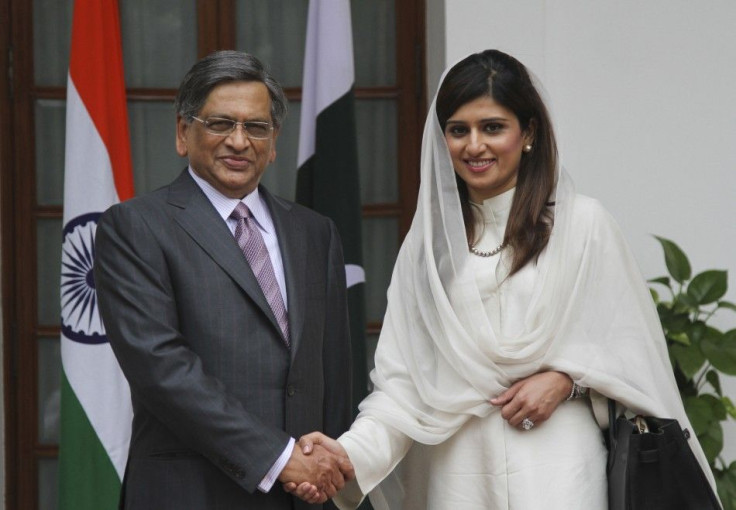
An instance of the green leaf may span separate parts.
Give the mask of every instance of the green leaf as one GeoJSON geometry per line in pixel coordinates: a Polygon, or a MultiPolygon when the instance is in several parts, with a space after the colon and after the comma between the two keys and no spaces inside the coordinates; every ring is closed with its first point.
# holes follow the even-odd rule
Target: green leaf
{"type": "Polygon", "coordinates": [[[686,329],[686,333],[689,339],[690,343],[699,344],[701,340],[705,337],[708,331],[707,325],[702,321],[697,321],[690,324],[686,329]]]}
{"type": "Polygon", "coordinates": [[[725,408],[720,400],[710,395],[701,395],[697,397],[688,397],[683,400],[685,410],[710,464],[712,464],[717,456],[723,448],[723,433],[719,416],[722,415],[725,420],[725,408]]]}
{"type": "Polygon", "coordinates": [[[736,330],[732,330],[724,334],[714,328],[707,327],[706,334],[700,343],[700,347],[703,353],[716,369],[729,375],[736,375],[736,330]]]}
{"type": "Polygon", "coordinates": [[[707,372],[706,377],[707,382],[711,385],[718,395],[729,400],[725,397],[723,397],[722,389],[719,375],[717,371],[712,369],[707,372]]]}
{"type": "Polygon", "coordinates": [[[673,313],[671,307],[671,303],[667,302],[659,302],[656,306],[658,314],[661,320],[667,317],[673,313]]]}
{"type": "Polygon", "coordinates": [[[676,361],[679,368],[688,379],[692,379],[696,373],[700,370],[706,360],[702,352],[696,346],[686,346],[679,344],[675,344],[670,347],[670,352],[676,361]]]}
{"type": "Polygon", "coordinates": [[[692,323],[688,313],[678,312],[673,311],[672,308],[665,303],[660,303],[657,308],[661,324],[666,331],[673,332],[686,332],[692,323]]]}
{"type": "Polygon", "coordinates": [[[719,301],[718,304],[718,308],[724,308],[736,311],[736,304],[726,301],[719,301]]]}
{"type": "Polygon", "coordinates": [[[730,493],[735,492],[736,484],[731,479],[724,476],[716,476],[716,480],[718,496],[723,506],[723,510],[736,510],[736,497],[730,493]]]}
{"type": "Polygon", "coordinates": [[[699,436],[703,434],[709,429],[711,422],[716,419],[714,413],[711,402],[701,396],[689,397],[683,399],[684,407],[696,434],[699,436]]]}
{"type": "Polygon", "coordinates": [[[659,303],[659,295],[654,289],[650,287],[650,289],[649,287],[650,293],[655,304],[659,303]]]}
{"type": "Polygon", "coordinates": [[[699,305],[703,305],[715,302],[725,294],[727,290],[727,271],[721,270],[709,270],[696,275],[690,282],[687,288],[687,294],[693,301],[699,305]]]}
{"type": "Polygon", "coordinates": [[[681,332],[679,333],[667,334],[666,338],[672,342],[683,345],[688,346],[692,345],[691,341],[686,333],[681,332]]]}
{"type": "Polygon", "coordinates": [[[727,420],[727,409],[722,399],[710,394],[701,394],[699,398],[709,403],[713,412],[714,417],[719,421],[727,420]]]}
{"type": "Polygon", "coordinates": [[[684,398],[686,394],[690,394],[689,389],[692,389],[692,394],[696,395],[698,390],[695,390],[693,381],[685,376],[679,367],[673,351],[674,345],[668,345],[668,353],[673,372],[674,372],[678,388],[682,398],[684,398]]]}
{"type": "Polygon", "coordinates": [[[719,498],[724,506],[724,510],[736,510],[736,462],[733,462],[729,467],[721,471],[719,470],[713,471],[716,479],[719,498]]]}
{"type": "Polygon", "coordinates": [[[670,278],[667,276],[664,276],[655,278],[647,280],[650,283],[655,283],[670,287],[670,278]]]}
{"type": "Polygon", "coordinates": [[[713,421],[702,435],[698,435],[699,441],[707,458],[709,463],[712,464],[723,449],[723,432],[721,424],[717,421],[713,421]]]}
{"type": "Polygon", "coordinates": [[[681,332],[686,333],[691,327],[692,323],[688,314],[679,313],[677,314],[673,314],[667,321],[667,326],[670,331],[675,332],[681,332]]]}
{"type": "Polygon", "coordinates": [[[728,414],[730,416],[735,419],[736,419],[736,408],[730,398],[726,396],[722,396],[721,399],[728,414]]]}
{"type": "Polygon", "coordinates": [[[665,263],[670,275],[680,284],[691,278],[691,267],[688,259],[684,252],[673,242],[667,239],[657,236],[653,236],[661,243],[664,253],[665,259],[665,263]]]}
{"type": "Polygon", "coordinates": [[[680,293],[675,296],[673,308],[675,312],[687,313],[697,311],[699,304],[696,299],[695,299],[686,293],[680,293]]]}

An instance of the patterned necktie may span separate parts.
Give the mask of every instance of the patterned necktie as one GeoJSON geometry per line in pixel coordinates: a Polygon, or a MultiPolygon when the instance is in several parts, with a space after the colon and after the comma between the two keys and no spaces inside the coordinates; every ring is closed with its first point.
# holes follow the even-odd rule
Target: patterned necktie
{"type": "Polygon", "coordinates": [[[267,248],[247,206],[241,202],[234,209],[230,217],[236,220],[237,224],[234,234],[236,241],[244,254],[271,308],[283,333],[286,344],[289,346],[289,329],[287,313],[267,248]]]}

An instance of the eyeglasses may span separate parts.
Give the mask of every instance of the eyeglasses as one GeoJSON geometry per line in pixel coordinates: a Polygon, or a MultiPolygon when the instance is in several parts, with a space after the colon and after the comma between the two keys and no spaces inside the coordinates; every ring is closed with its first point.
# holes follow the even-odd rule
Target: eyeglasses
{"type": "Polygon", "coordinates": [[[219,136],[227,136],[234,132],[236,126],[240,125],[248,137],[252,139],[267,139],[273,130],[273,126],[267,122],[251,121],[238,122],[231,119],[216,117],[210,117],[203,119],[193,116],[191,118],[203,124],[208,133],[219,136]]]}

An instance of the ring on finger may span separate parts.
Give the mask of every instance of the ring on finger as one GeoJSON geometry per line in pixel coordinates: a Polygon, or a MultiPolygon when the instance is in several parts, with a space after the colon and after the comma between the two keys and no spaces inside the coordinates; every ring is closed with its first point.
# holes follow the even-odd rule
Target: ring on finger
{"type": "Polygon", "coordinates": [[[521,423],[523,429],[527,431],[532,429],[534,426],[534,422],[528,418],[524,418],[521,423]]]}

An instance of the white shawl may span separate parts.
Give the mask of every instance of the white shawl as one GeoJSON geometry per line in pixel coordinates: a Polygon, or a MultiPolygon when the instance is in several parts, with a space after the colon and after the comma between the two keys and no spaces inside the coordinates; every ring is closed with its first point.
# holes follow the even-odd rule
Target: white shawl
{"type": "MultiPolygon", "coordinates": [[[[482,417],[499,410],[487,402],[515,383],[515,374],[557,369],[570,375],[577,383],[613,398],[635,413],[677,418],[682,426],[690,428],[674,378],[655,306],[630,250],[614,220],[594,201],[586,199],[589,214],[572,214],[582,206],[565,171],[558,174],[552,235],[539,264],[537,279],[521,335],[512,339],[501,339],[486,314],[471,266],[454,172],[433,102],[425,124],[421,165],[421,184],[416,215],[398,256],[388,294],[388,306],[371,376],[376,390],[361,403],[358,420],[365,416],[386,423],[418,442],[435,446],[454,434],[472,416],[482,417]]],[[[689,442],[712,486],[716,485],[700,446],[694,435],[689,442]]],[[[497,269],[499,281],[507,277],[511,252],[506,249],[497,269]]],[[[371,429],[358,426],[341,438],[341,442],[361,441],[350,434],[364,434],[371,429]]],[[[371,496],[374,502],[383,500],[380,485],[371,496]]]]}

